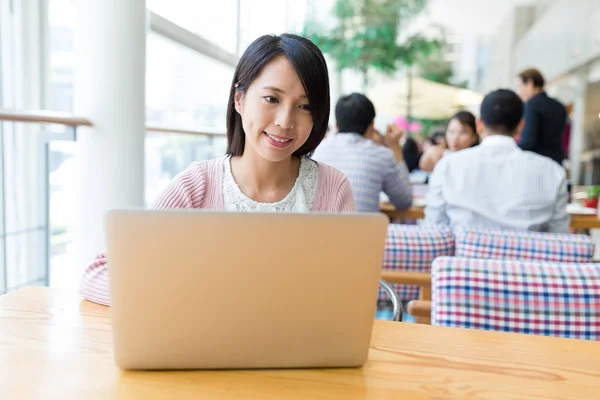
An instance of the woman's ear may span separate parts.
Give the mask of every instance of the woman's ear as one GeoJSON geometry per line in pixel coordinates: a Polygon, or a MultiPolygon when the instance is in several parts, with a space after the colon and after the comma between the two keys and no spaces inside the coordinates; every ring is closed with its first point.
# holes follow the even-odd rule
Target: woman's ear
{"type": "Polygon", "coordinates": [[[243,111],[244,107],[244,97],[243,93],[238,90],[236,85],[234,97],[234,102],[235,110],[241,115],[243,111]]]}

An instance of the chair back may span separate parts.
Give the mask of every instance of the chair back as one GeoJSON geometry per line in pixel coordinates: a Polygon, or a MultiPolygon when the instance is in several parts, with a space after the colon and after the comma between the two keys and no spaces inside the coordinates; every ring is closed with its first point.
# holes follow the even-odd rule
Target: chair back
{"type": "Polygon", "coordinates": [[[511,260],[475,259],[451,257],[441,257],[434,261],[432,269],[432,324],[446,326],[593,340],[600,340],[600,264],[556,263],[511,260]]]}
{"type": "MultiPolygon", "coordinates": [[[[383,263],[383,269],[413,272],[430,272],[432,263],[436,257],[454,255],[454,238],[450,228],[444,227],[390,224],[388,228],[383,263]]],[[[410,300],[419,298],[419,287],[412,285],[403,285],[393,284],[392,286],[401,300],[410,300]]],[[[380,290],[379,300],[387,299],[385,292],[380,290]]]]}
{"type": "Polygon", "coordinates": [[[455,256],[459,257],[485,259],[512,259],[538,261],[573,263],[583,263],[592,262],[594,254],[594,243],[590,237],[586,235],[543,233],[536,232],[504,230],[495,229],[491,230],[477,229],[462,229],[455,232],[456,247],[455,256]]]}

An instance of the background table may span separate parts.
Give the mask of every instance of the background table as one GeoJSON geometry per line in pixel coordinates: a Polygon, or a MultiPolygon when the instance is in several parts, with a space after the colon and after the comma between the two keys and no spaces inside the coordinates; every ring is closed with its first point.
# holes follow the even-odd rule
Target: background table
{"type": "MultiPolygon", "coordinates": [[[[398,210],[388,203],[382,203],[380,206],[380,210],[390,218],[390,220],[397,218],[408,219],[425,219],[424,207],[413,206],[406,210],[398,210]]],[[[572,229],[580,230],[585,229],[600,229],[600,219],[595,215],[573,214],[571,216],[571,221],[570,225],[572,229]]]]}

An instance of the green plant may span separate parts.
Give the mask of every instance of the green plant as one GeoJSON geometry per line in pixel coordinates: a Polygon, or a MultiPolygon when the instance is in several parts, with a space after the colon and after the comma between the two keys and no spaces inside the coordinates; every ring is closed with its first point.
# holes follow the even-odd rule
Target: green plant
{"type": "Polygon", "coordinates": [[[453,79],[454,75],[454,71],[451,63],[444,58],[445,49],[442,50],[433,52],[428,56],[419,62],[418,68],[419,72],[419,76],[430,81],[451,85],[462,88],[467,88],[468,84],[468,81],[456,82],[453,79]]]}
{"type": "Polygon", "coordinates": [[[591,186],[586,189],[586,195],[588,200],[591,200],[599,197],[600,195],[600,186],[591,186]]]}
{"type": "Polygon", "coordinates": [[[325,53],[329,54],[335,61],[338,70],[351,69],[359,71],[363,77],[363,87],[365,91],[368,84],[368,72],[373,69],[390,75],[404,66],[410,84],[407,99],[407,118],[411,120],[412,106],[412,80],[414,73],[413,68],[432,54],[441,52],[445,45],[444,32],[441,28],[433,38],[420,33],[413,34],[400,40],[401,34],[409,21],[423,11],[427,4],[427,0],[336,0],[333,11],[336,22],[332,29],[326,29],[315,19],[306,19],[302,34],[310,39],[325,53]]]}
{"type": "Polygon", "coordinates": [[[412,35],[400,43],[398,37],[409,20],[419,14],[427,4],[427,0],[400,1],[396,0],[337,0],[332,11],[336,21],[334,28],[327,29],[314,19],[306,19],[302,34],[312,40],[325,53],[329,54],[336,62],[337,70],[353,69],[362,73],[364,87],[368,82],[368,71],[373,69],[389,74],[396,72],[401,65],[411,67],[422,57],[441,46],[439,40],[433,40],[419,34],[412,35]]]}

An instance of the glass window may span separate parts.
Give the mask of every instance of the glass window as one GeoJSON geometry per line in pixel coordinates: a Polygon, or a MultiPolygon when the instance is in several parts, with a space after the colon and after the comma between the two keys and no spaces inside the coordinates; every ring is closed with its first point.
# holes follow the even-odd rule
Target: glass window
{"type": "Polygon", "coordinates": [[[170,181],[180,172],[184,170],[193,162],[207,160],[225,154],[226,148],[226,135],[220,136],[186,135],[167,133],[148,133],[146,139],[145,164],[145,198],[147,206],[152,204],[157,197],[170,181]]]}
{"type": "Polygon", "coordinates": [[[48,4],[49,32],[48,47],[49,45],[49,80],[48,84],[47,109],[68,112],[73,112],[73,86],[75,59],[76,56],[74,48],[74,29],[76,25],[76,5],[74,0],[49,0],[48,4]]]}
{"type": "Polygon", "coordinates": [[[240,19],[240,48],[241,52],[251,43],[257,38],[265,34],[297,33],[301,32],[303,23],[307,8],[307,0],[240,0],[240,6],[241,10],[240,19]]]}
{"type": "MultiPolygon", "coordinates": [[[[154,33],[149,33],[147,50],[146,93],[146,108],[148,125],[186,129],[205,132],[226,133],[226,111],[229,92],[234,69],[154,33]]],[[[149,133],[146,137],[146,203],[151,204],[169,181],[193,162],[209,159],[225,153],[225,137],[212,137],[197,135],[185,135],[149,133]]]]}
{"type": "Polygon", "coordinates": [[[229,92],[234,69],[200,54],[154,33],[149,33],[147,48],[146,95],[147,120],[149,124],[209,131],[216,132],[225,132],[225,115],[229,92]]]}
{"type": "Polygon", "coordinates": [[[49,202],[50,224],[50,286],[57,288],[67,288],[71,289],[77,287],[79,279],[77,273],[75,240],[74,233],[77,229],[77,222],[78,214],[72,211],[78,209],[78,188],[77,183],[79,179],[77,174],[78,168],[76,154],[77,142],[65,141],[50,141],[49,178],[49,202]]]}
{"type": "MultiPolygon", "coordinates": [[[[35,125],[3,122],[0,125],[0,293],[28,284],[43,284],[45,279],[45,224],[43,184],[40,184],[41,171],[37,156],[42,149],[39,145],[40,127],[35,125]]],[[[0,1],[0,106],[7,108],[22,108],[26,101],[24,88],[29,78],[23,65],[27,36],[23,34],[24,8],[24,2],[12,2],[0,1]]]]}
{"type": "Polygon", "coordinates": [[[1,148],[3,161],[2,170],[2,189],[4,193],[2,206],[3,220],[0,236],[3,241],[6,271],[7,290],[11,290],[25,285],[44,284],[46,275],[46,252],[45,173],[43,162],[37,162],[45,158],[45,148],[41,139],[42,129],[37,125],[14,123],[2,123],[2,133],[1,148]]]}
{"type": "Polygon", "coordinates": [[[236,29],[237,21],[237,0],[219,0],[217,4],[210,1],[188,0],[147,0],[146,2],[148,9],[182,27],[197,34],[227,51],[235,54],[237,45],[237,33],[236,29]]]}

